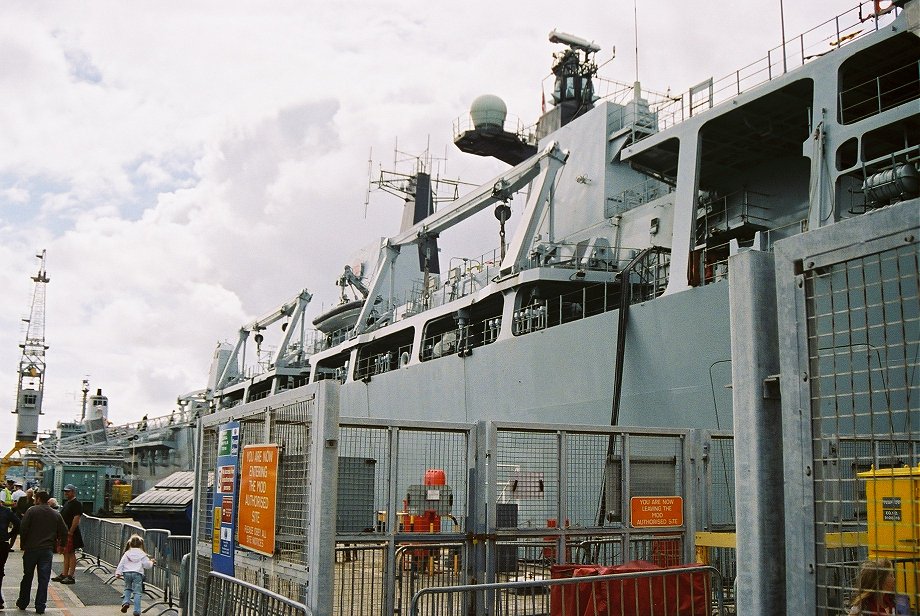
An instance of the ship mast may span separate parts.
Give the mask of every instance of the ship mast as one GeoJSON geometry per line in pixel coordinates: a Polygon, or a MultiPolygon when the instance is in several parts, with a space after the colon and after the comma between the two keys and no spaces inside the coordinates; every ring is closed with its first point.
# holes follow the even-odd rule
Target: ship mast
{"type": "Polygon", "coordinates": [[[34,286],[29,316],[23,320],[26,326],[24,339],[20,347],[22,351],[18,373],[16,404],[13,414],[17,414],[16,447],[37,441],[38,418],[41,413],[45,371],[45,354],[48,347],[45,343],[45,309],[46,287],[49,281],[45,267],[46,251],[42,250],[40,254],[36,255],[39,260],[39,270],[32,278],[34,286]]]}

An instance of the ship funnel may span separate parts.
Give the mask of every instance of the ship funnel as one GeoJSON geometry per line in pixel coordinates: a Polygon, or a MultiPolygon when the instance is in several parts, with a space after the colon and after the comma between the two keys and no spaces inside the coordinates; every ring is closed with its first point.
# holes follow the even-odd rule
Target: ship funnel
{"type": "Polygon", "coordinates": [[[86,418],[87,421],[100,419],[104,421],[108,419],[108,398],[103,394],[101,389],[97,389],[97,393],[89,398],[89,407],[87,411],[86,418]]]}

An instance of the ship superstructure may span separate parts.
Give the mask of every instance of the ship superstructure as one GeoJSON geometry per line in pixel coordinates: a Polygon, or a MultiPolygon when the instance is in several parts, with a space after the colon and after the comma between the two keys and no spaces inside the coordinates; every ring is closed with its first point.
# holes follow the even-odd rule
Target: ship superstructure
{"type": "MultiPolygon", "coordinates": [[[[610,419],[597,411],[614,404],[614,380],[622,385],[619,422],[629,425],[670,425],[675,419],[660,409],[681,400],[681,425],[731,427],[729,359],[727,319],[727,263],[729,255],[749,249],[768,250],[777,240],[844,220],[917,195],[916,86],[904,87],[918,58],[913,32],[883,29],[872,36],[838,41],[831,32],[828,51],[799,53],[798,67],[783,74],[776,58],[734,76],[735,83],[708,80],[677,100],[643,91],[638,83],[618,89],[619,102],[597,100],[591,83],[593,43],[554,31],[551,40],[572,45],[556,57],[555,107],[537,124],[538,152],[466,195],[431,212],[420,207],[398,235],[385,239],[376,254],[362,255],[360,277],[347,265],[341,283],[360,278],[361,295],[332,310],[335,325],[282,337],[275,357],[245,377],[237,352],[215,389],[219,409],[250,401],[270,393],[330,378],[343,383],[342,397],[375,417],[407,417],[436,405],[442,419],[469,419],[525,409],[526,418],[539,419],[563,412],[570,420],[594,423],[610,419]],[[512,239],[486,254],[465,256],[442,274],[423,255],[437,255],[436,237],[482,211],[494,209],[497,220],[510,197],[526,187],[530,195],[512,239]],[[549,365],[579,393],[574,401],[568,388],[533,377],[549,365]],[[396,406],[386,403],[408,387],[414,404],[396,406]],[[503,372],[499,390],[492,389],[497,364],[503,372]],[[632,361],[640,356],[669,357],[667,361],[632,361]],[[466,390],[462,399],[444,393],[466,390]]],[[[495,122],[478,98],[479,142],[487,140],[495,122]]],[[[509,135],[500,135],[488,149],[518,152],[527,139],[508,145],[509,135]]],[[[278,311],[306,310],[303,293],[278,311]]],[[[420,188],[427,176],[416,174],[420,188]]]]}
{"type": "MultiPolygon", "coordinates": [[[[807,606],[806,613],[835,613],[870,547],[859,539],[867,524],[856,486],[865,465],[917,465],[915,370],[920,339],[916,311],[920,139],[920,46],[917,38],[920,4],[913,0],[883,11],[869,2],[810,31],[725,79],[703,81],[681,97],[662,96],[637,84],[613,84],[614,98],[601,97],[591,42],[554,30],[550,41],[569,46],[556,57],[554,103],[532,132],[504,129],[501,101],[477,98],[474,116],[455,137],[460,148],[513,165],[473,191],[432,211],[414,204],[400,231],[347,265],[337,283],[356,292],[307,326],[308,290],[242,329],[235,349],[218,347],[213,413],[202,419],[195,522],[199,602],[211,568],[227,567],[326,613],[381,614],[406,609],[418,589],[549,575],[551,565],[593,559],[620,563],[632,557],[672,564],[692,558],[696,531],[731,530],[748,533],[737,554],[722,561],[727,579],[738,565],[748,607],[807,606]],[[278,546],[271,554],[245,549],[233,539],[234,486],[207,487],[207,477],[231,465],[219,443],[280,444],[278,546]],[[758,492],[735,469],[762,473],[756,455],[771,461],[770,446],[785,460],[788,479],[814,490],[814,537],[808,546],[773,514],[784,499],[781,462],[770,485],[758,492]],[[432,266],[433,243],[440,234],[487,210],[494,214],[499,246],[487,254],[448,259],[443,271],[432,266]],[[840,337],[861,330],[834,307],[876,315],[875,294],[883,294],[885,343],[869,354],[870,367],[856,371],[852,348],[872,346],[840,337]],[[666,497],[686,515],[646,529],[629,508],[639,497],[666,497]],[[827,277],[858,290],[801,299],[798,323],[777,304],[777,288],[820,289],[827,277]],[[834,438],[801,441],[769,431],[815,407],[803,424],[820,435],[833,421],[834,438]],[[776,362],[776,329],[805,358],[806,370],[790,370],[792,352],[776,362]],[[510,239],[501,235],[514,194],[526,192],[526,203],[510,239]],[[845,264],[875,247],[895,252],[894,265],[845,264]],[[813,256],[774,267],[774,247],[786,245],[813,256]],[[329,587],[335,581],[386,578],[371,592],[329,587]],[[783,547],[783,528],[789,549],[780,556],[785,572],[750,545],[783,547]],[[819,572],[793,588],[787,604],[783,585],[804,570],[819,572]],[[834,245],[841,262],[822,255],[821,241],[834,245]],[[862,418],[875,412],[893,419],[883,425],[862,418]],[[832,551],[856,541],[846,560],[832,551]],[[732,452],[732,429],[744,436],[732,452]],[[266,352],[272,325],[277,346],[266,352]],[[762,329],[766,339],[743,343],[762,329]]],[[[433,602],[428,613],[491,613],[485,599],[464,588],[453,612],[433,602]]]]}

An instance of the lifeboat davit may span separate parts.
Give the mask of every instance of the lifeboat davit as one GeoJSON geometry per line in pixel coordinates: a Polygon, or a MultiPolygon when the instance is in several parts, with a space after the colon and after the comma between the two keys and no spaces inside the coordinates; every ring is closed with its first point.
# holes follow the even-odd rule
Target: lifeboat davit
{"type": "Polygon", "coordinates": [[[316,317],[312,322],[316,329],[325,334],[329,334],[342,329],[350,329],[356,324],[357,319],[364,304],[365,300],[362,299],[358,300],[354,300],[338,305],[316,317]]]}

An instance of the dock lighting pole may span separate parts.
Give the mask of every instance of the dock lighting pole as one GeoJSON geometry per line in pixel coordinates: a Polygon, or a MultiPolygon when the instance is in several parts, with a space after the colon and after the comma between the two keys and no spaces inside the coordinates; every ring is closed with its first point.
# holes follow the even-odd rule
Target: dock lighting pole
{"type": "Polygon", "coordinates": [[[780,0],[779,5],[780,3],[781,30],[782,43],[781,48],[782,48],[783,64],[783,71],[784,75],[787,71],[786,47],[784,19],[783,2],[780,0]]]}

